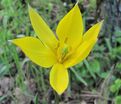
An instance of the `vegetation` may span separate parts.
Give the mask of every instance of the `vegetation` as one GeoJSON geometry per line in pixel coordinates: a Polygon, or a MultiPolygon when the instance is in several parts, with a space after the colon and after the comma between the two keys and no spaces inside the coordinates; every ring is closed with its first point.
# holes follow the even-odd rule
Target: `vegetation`
{"type": "MultiPolygon", "coordinates": [[[[58,98],[55,93],[50,86],[49,81],[48,75],[50,70],[39,66],[30,61],[19,48],[11,44],[10,40],[14,39],[18,37],[29,36],[35,36],[35,33],[31,25],[28,12],[28,4],[37,9],[39,13],[49,25],[54,32],[60,19],[73,7],[76,2],[75,0],[16,0],[0,0],[0,104],[56,104],[58,101],[63,104],[75,104],[86,103],[88,104],[92,102],[95,104],[121,104],[121,46],[120,48],[121,42],[121,27],[116,27],[113,33],[109,37],[104,33],[106,22],[104,20],[104,25],[100,33],[98,41],[88,57],[84,61],[79,64],[75,66],[70,68],[69,73],[70,77],[70,81],[69,86],[65,93],[58,98]]],[[[85,31],[95,23],[103,18],[106,20],[105,16],[101,16],[97,17],[97,11],[98,6],[96,2],[99,0],[79,0],[79,6],[81,11],[83,15],[83,20],[85,27],[85,31]]]]}

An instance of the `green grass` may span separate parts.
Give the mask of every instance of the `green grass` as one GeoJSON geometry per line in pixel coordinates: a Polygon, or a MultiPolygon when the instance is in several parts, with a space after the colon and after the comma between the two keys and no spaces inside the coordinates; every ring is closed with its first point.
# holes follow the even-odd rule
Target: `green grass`
{"type": "MultiPolygon", "coordinates": [[[[58,21],[72,8],[73,4],[69,1],[67,5],[68,5],[68,8],[64,6],[62,1],[60,0],[27,0],[23,3],[19,0],[1,0],[0,3],[0,79],[5,78],[3,77],[8,76],[14,78],[15,83],[15,87],[11,90],[11,95],[12,97],[15,88],[18,87],[24,92],[22,93],[26,93],[32,97],[35,104],[38,104],[39,94],[40,93],[43,95],[42,100],[43,104],[47,104],[45,97],[47,95],[50,88],[48,75],[49,77],[49,69],[44,69],[38,66],[33,63],[27,58],[23,54],[18,47],[14,46],[9,40],[19,37],[24,36],[34,36],[35,34],[30,23],[28,11],[28,4],[32,6],[33,8],[37,9],[39,13],[49,25],[52,29],[54,31],[55,31],[58,21]],[[25,81],[30,81],[28,80],[33,79],[37,86],[37,90],[36,94],[31,94],[27,89],[28,87],[25,81]]],[[[86,60],[72,68],[71,67],[71,71],[69,71],[70,75],[70,84],[69,88],[66,93],[69,95],[73,96],[73,84],[80,85],[82,87],[79,91],[87,89],[91,91],[99,89],[99,85],[100,87],[102,83],[107,78],[108,74],[110,71],[112,66],[117,65],[114,70],[115,74],[112,74],[112,80],[108,86],[105,86],[109,88],[108,89],[113,85],[115,80],[120,78],[121,68],[121,54],[120,52],[121,48],[116,46],[112,44],[111,39],[108,39],[104,37],[106,36],[101,36],[104,38],[99,38],[99,41],[101,41],[101,43],[97,43],[94,48],[92,52],[86,60]],[[101,81],[98,83],[96,82],[101,81]]],[[[84,20],[85,18],[84,23],[88,25],[86,21],[86,17],[88,17],[91,13],[93,11],[95,12],[96,5],[95,0],[89,2],[89,8],[85,11],[84,12],[84,20]]],[[[113,94],[109,89],[110,96],[115,99],[118,96],[120,96],[120,93],[116,93],[114,97],[113,94]]],[[[121,31],[118,27],[116,30],[117,37],[121,36],[120,31],[121,33],[121,31]]],[[[121,44],[119,40],[117,38],[113,40],[115,44],[121,44]]],[[[10,95],[7,95],[0,97],[0,102],[5,99],[7,98],[5,97],[10,96],[10,95]]],[[[83,4],[83,0],[79,0],[81,1],[79,2],[83,4]]],[[[121,91],[121,88],[117,89],[121,91]]],[[[14,101],[17,98],[13,98],[14,101]]]]}

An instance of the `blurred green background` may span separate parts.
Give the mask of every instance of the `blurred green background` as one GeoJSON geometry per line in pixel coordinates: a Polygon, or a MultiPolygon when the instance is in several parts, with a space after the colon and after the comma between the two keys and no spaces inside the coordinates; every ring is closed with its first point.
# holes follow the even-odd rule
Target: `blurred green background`
{"type": "MultiPolygon", "coordinates": [[[[54,93],[50,87],[49,82],[49,69],[44,69],[31,62],[24,54],[20,49],[9,42],[9,40],[24,36],[34,36],[35,34],[30,23],[28,11],[28,4],[29,4],[38,11],[38,12],[44,19],[54,32],[60,19],[73,7],[76,2],[75,0],[0,0],[0,104],[57,104],[53,102],[55,99],[54,93]]],[[[99,39],[97,43],[88,57],[88,58],[79,64],[69,69],[70,78],[70,82],[69,86],[67,90],[60,98],[60,104],[90,104],[91,102],[95,104],[115,104],[121,104],[121,18],[121,9],[120,11],[121,5],[120,0],[107,0],[103,1],[99,0],[79,0],[79,6],[81,11],[83,15],[83,20],[85,28],[85,32],[89,28],[95,23],[103,19],[105,20],[103,27],[99,35],[99,39]]]]}

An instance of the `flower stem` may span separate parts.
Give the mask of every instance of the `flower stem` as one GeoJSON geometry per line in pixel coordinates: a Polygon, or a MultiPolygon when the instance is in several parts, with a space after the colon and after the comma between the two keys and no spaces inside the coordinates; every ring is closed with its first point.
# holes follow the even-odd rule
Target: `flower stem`
{"type": "Polygon", "coordinates": [[[43,70],[45,69],[41,68],[38,70],[40,70],[41,78],[40,76],[42,85],[42,91],[43,89],[44,93],[46,92],[46,88],[44,79],[44,75],[43,70]]]}
{"type": "Polygon", "coordinates": [[[54,91],[55,99],[55,104],[59,104],[59,95],[55,92],[54,91]]]}

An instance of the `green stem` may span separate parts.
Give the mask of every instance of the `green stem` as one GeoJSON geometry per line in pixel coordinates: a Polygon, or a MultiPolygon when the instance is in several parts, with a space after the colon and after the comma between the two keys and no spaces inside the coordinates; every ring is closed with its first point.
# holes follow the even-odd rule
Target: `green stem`
{"type": "Polygon", "coordinates": [[[59,95],[55,92],[54,91],[55,97],[55,104],[59,104],[59,95]]]}
{"type": "Polygon", "coordinates": [[[44,75],[43,70],[45,69],[41,68],[39,69],[40,71],[41,76],[40,79],[41,77],[42,88],[44,92],[46,92],[46,88],[44,78],[44,77],[43,73],[44,75]]]}

